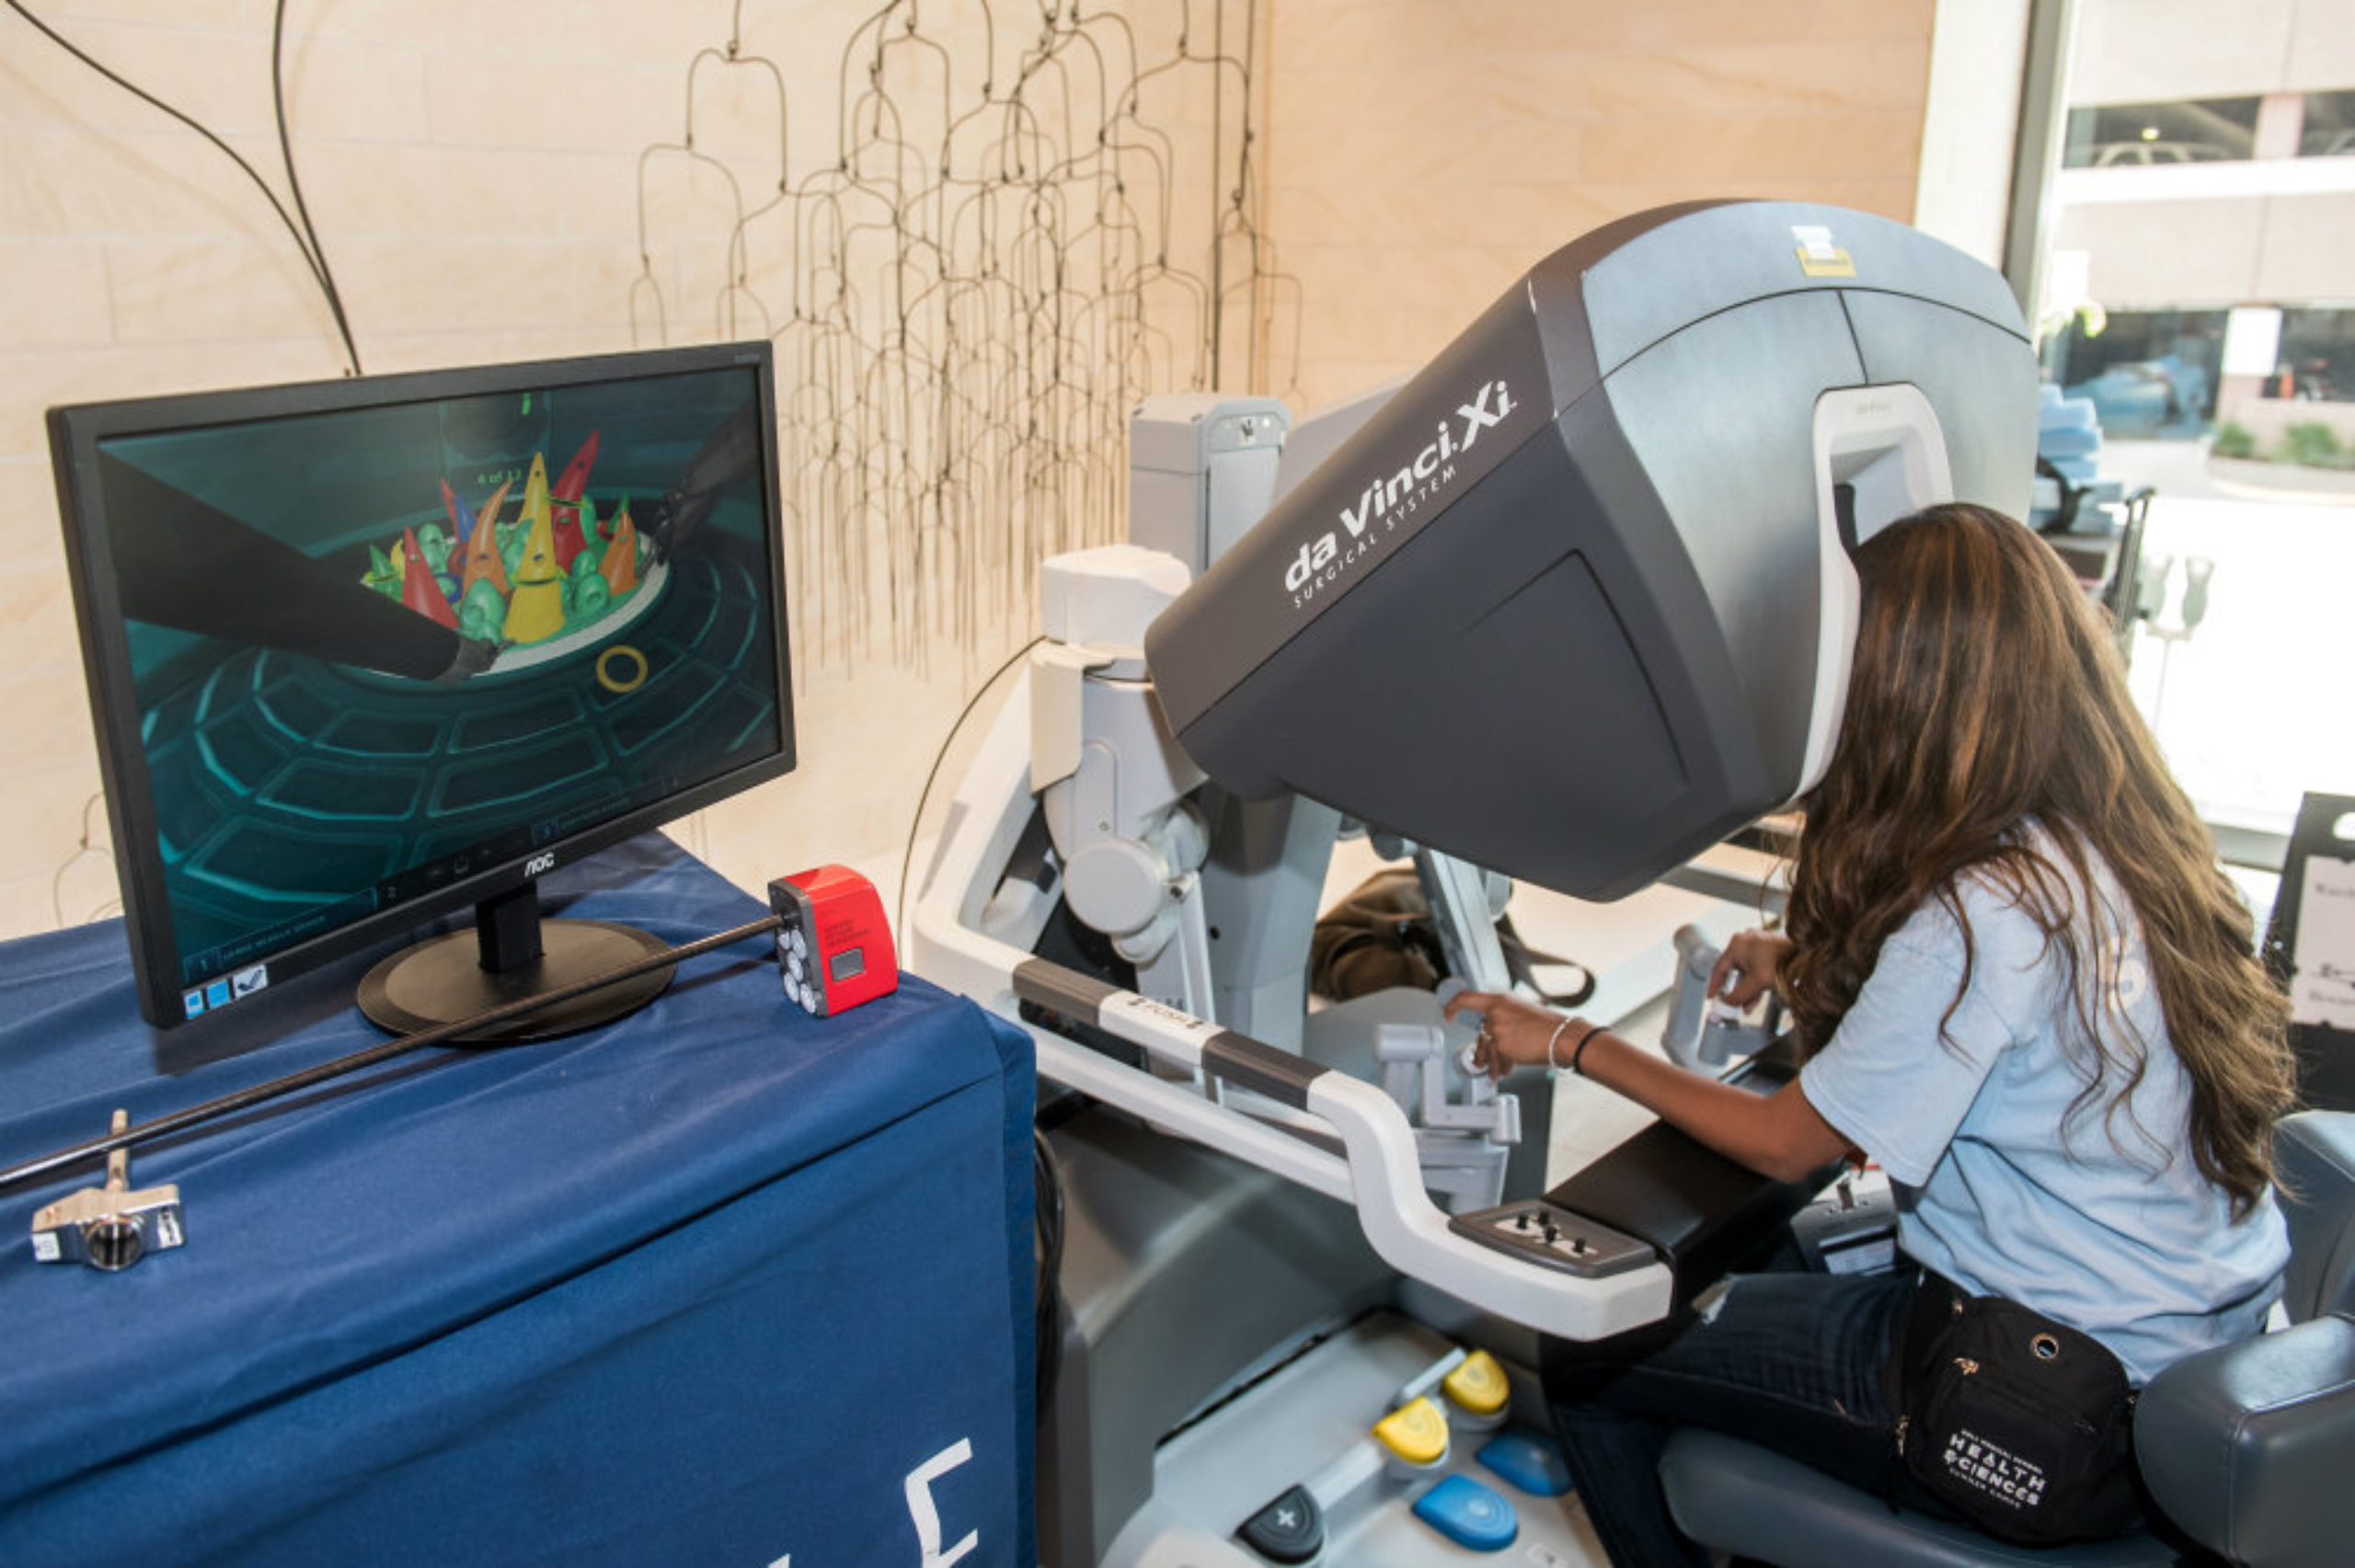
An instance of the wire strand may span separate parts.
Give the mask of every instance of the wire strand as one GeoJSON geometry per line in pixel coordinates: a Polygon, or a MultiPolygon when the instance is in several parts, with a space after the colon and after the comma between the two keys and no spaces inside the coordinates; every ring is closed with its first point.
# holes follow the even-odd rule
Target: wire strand
{"type": "MultiPolygon", "coordinates": [[[[289,234],[312,277],[326,297],[354,375],[362,374],[360,361],[336,290],[315,235],[306,236],[307,214],[300,225],[258,170],[217,134],[187,113],[131,81],[55,30],[19,0],[4,0],[10,9],[55,45],[97,74],[189,128],[227,157],[258,189],[289,234]]],[[[281,149],[288,145],[282,93],[279,86],[276,47],[274,41],[272,69],[281,149]]],[[[284,0],[279,0],[273,31],[283,24],[284,0]]],[[[290,187],[295,187],[290,154],[286,164],[290,187]]]]}
{"type": "Polygon", "coordinates": [[[737,6],[729,31],[687,62],[678,133],[641,150],[637,168],[638,273],[628,289],[632,340],[706,319],[723,336],[754,324],[775,341],[786,396],[778,441],[793,612],[804,672],[878,659],[925,673],[945,650],[977,670],[1005,647],[997,628],[1036,624],[1040,560],[1124,538],[1128,419],[1146,395],[1209,388],[1223,368],[1246,392],[1269,379],[1268,313],[1301,298],[1260,226],[1258,36],[1268,14],[1257,0],[1186,0],[1137,20],[1100,7],[878,0],[823,47],[737,6]],[[833,60],[834,97],[813,118],[776,59],[833,60]],[[748,122],[775,114],[777,135],[746,135],[723,157],[706,129],[717,94],[748,122]],[[813,125],[833,142],[785,142],[787,124],[813,125]]]}
{"type": "Polygon", "coordinates": [[[363,372],[346,313],[321,241],[308,212],[292,148],[289,119],[286,110],[282,68],[283,35],[288,0],[276,0],[272,28],[271,76],[273,109],[281,158],[289,189],[314,264],[314,270],[346,349],[351,373],[356,377],[363,372]]]}
{"type": "Polygon", "coordinates": [[[973,692],[948,730],[926,775],[913,815],[901,869],[895,929],[904,930],[913,855],[932,788],[959,731],[980,703],[1013,666],[1047,639],[1043,635],[1034,637],[1003,662],[973,692]]]}

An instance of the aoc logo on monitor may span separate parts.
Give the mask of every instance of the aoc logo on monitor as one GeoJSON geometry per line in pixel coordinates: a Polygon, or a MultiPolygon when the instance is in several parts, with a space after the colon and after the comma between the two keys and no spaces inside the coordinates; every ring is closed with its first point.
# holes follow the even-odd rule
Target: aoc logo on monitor
{"type": "Polygon", "coordinates": [[[533,856],[523,866],[523,875],[526,880],[535,878],[553,870],[557,863],[557,854],[551,851],[533,856]]]}
{"type": "Polygon", "coordinates": [[[1285,570],[1284,585],[1296,609],[1337,580],[1342,572],[1372,552],[1379,539],[1394,532],[1402,519],[1414,515],[1455,478],[1454,461],[1472,451],[1484,430],[1499,426],[1517,407],[1505,379],[1485,382],[1470,400],[1458,406],[1453,418],[1438,420],[1434,439],[1392,474],[1376,477],[1364,487],[1354,509],[1344,505],[1338,511],[1339,530],[1328,530],[1302,545],[1285,570]]]}

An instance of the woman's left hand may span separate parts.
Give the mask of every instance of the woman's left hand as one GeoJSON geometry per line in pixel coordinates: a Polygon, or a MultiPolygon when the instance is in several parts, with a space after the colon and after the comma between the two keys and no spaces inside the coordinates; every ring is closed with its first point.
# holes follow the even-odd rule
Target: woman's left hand
{"type": "Polygon", "coordinates": [[[1591,1031],[1589,1024],[1508,995],[1467,990],[1455,995],[1444,1005],[1445,1015],[1451,1020],[1467,1008],[1482,1015],[1482,1026],[1475,1046],[1474,1067],[1499,1081],[1516,1067],[1568,1065],[1568,1050],[1591,1031]],[[1558,1049],[1559,1062],[1549,1060],[1549,1047],[1558,1049]]]}

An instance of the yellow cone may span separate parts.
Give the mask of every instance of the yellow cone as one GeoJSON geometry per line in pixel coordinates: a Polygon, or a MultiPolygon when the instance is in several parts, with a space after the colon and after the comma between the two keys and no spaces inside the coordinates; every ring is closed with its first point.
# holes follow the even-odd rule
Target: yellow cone
{"type": "Polygon", "coordinates": [[[552,527],[552,509],[545,458],[535,453],[527,477],[525,492],[522,505],[521,521],[534,531],[545,526],[552,527]]]}
{"type": "Polygon", "coordinates": [[[522,516],[529,530],[515,574],[502,634],[511,643],[526,644],[545,640],[563,629],[562,579],[556,567],[552,516],[544,459],[535,453],[527,483],[522,516]]]}

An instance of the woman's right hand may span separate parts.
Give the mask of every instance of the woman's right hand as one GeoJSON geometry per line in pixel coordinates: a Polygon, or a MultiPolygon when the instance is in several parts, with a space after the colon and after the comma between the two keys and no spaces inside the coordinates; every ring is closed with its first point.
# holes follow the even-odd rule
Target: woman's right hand
{"type": "Polygon", "coordinates": [[[1745,1011],[1776,985],[1780,963],[1793,944],[1787,935],[1761,930],[1745,930],[1727,942],[1709,975],[1707,996],[1745,1011]]]}

